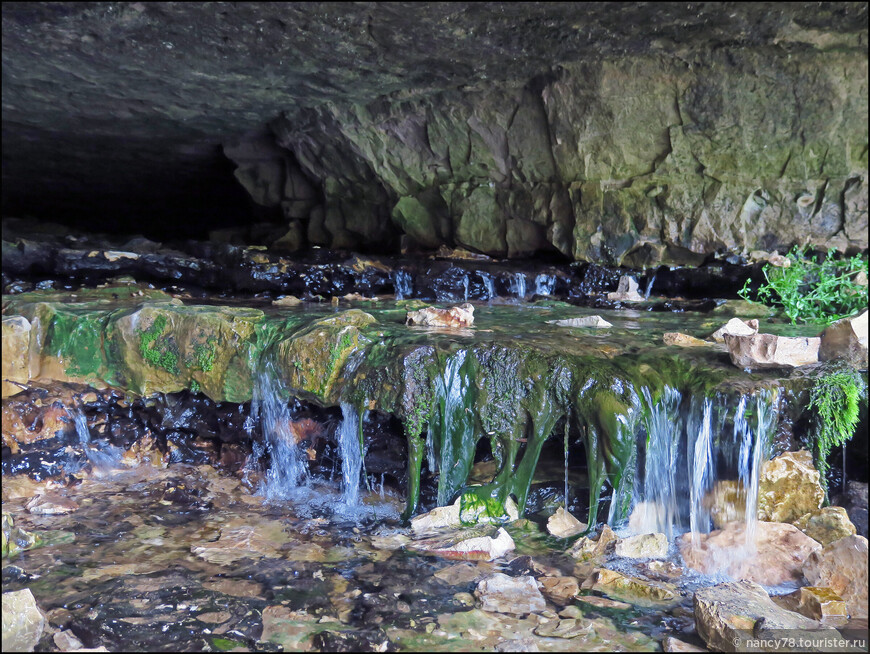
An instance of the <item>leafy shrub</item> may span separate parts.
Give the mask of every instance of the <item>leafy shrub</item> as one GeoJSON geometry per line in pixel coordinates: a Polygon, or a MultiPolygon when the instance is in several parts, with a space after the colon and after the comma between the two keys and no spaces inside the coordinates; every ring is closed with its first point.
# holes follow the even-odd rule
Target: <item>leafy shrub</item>
{"type": "MultiPolygon", "coordinates": [[[[793,324],[799,321],[811,323],[829,324],[839,319],[853,315],[868,305],[868,286],[857,283],[856,276],[862,271],[867,275],[868,259],[859,255],[838,260],[834,258],[834,250],[830,250],[820,263],[815,256],[808,257],[801,248],[796,247],[787,255],[788,267],[780,267],[767,263],[762,270],[766,280],[756,292],[756,301],[771,305],[781,305],[793,324]]],[[[751,279],[749,279],[738,294],[745,299],[751,299],[751,279]]]]}

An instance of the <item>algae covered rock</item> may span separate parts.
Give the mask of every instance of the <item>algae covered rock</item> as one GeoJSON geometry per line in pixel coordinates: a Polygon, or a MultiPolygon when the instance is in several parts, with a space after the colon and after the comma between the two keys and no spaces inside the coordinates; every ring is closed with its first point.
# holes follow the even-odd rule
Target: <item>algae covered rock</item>
{"type": "Polygon", "coordinates": [[[2,554],[3,558],[16,554],[21,551],[33,548],[39,546],[42,542],[41,537],[14,526],[13,516],[8,512],[2,511],[2,554]]]}
{"type": "Polygon", "coordinates": [[[13,315],[15,316],[4,316],[2,320],[2,397],[13,395],[21,391],[22,387],[10,382],[25,384],[30,380],[30,359],[31,323],[23,316],[13,315]]]}

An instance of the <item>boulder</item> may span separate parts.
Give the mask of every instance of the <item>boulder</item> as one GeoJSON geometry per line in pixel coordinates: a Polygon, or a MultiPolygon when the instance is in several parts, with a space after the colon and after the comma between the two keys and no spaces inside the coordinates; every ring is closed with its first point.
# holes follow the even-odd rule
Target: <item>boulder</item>
{"type": "Polygon", "coordinates": [[[592,316],[588,316],[568,319],[548,321],[548,323],[566,327],[608,328],[614,326],[598,315],[594,315],[592,316]]]}
{"type": "Polygon", "coordinates": [[[845,359],[851,365],[860,369],[868,369],[868,309],[855,316],[837,321],[826,328],[820,335],[819,360],[824,361],[836,359],[845,359]]]}
{"type": "Polygon", "coordinates": [[[725,343],[725,334],[729,334],[737,336],[751,336],[758,333],[759,324],[757,319],[752,319],[744,321],[739,318],[733,318],[713,333],[710,337],[716,343],[725,343]]]}
{"type": "Polygon", "coordinates": [[[499,528],[494,537],[487,535],[462,538],[462,531],[447,537],[427,539],[412,542],[406,546],[410,549],[425,554],[451,559],[491,561],[501,557],[515,549],[515,544],[512,538],[503,528],[499,528]]]}
{"type": "Polygon", "coordinates": [[[663,641],[662,646],[664,652],[705,652],[709,651],[705,647],[701,647],[669,636],[663,641]]]}
{"type": "Polygon", "coordinates": [[[868,619],[868,540],[862,536],[852,535],[834,542],[814,552],[808,557],[803,566],[803,574],[811,586],[829,588],[845,600],[851,618],[868,619]]]}
{"type": "Polygon", "coordinates": [[[683,534],[678,541],[678,547],[686,565],[705,574],[725,573],[736,579],[745,579],[768,586],[802,582],[804,563],[812,553],[821,549],[821,545],[790,524],[767,522],[757,522],[754,543],[747,544],[746,524],[737,522],[728,524],[725,528],[705,534],[683,534]],[[697,540],[697,545],[693,544],[693,535],[697,540]]]}
{"type": "Polygon", "coordinates": [[[594,573],[590,579],[592,590],[596,590],[633,604],[649,606],[664,602],[671,602],[679,597],[679,593],[675,585],[665,582],[649,582],[634,577],[628,576],[614,570],[602,568],[594,573]]]}
{"type": "Polygon", "coordinates": [[[588,561],[600,558],[604,556],[609,545],[619,539],[608,525],[604,525],[600,533],[596,538],[584,537],[580,539],[568,550],[568,554],[574,558],[583,561],[588,561]]]}
{"type": "Polygon", "coordinates": [[[795,452],[787,452],[766,462],[763,466],[759,480],[758,519],[773,522],[792,522],[808,513],[815,513],[819,511],[825,498],[825,494],[820,482],[820,474],[814,467],[811,453],[805,449],[795,452]]]}
{"type": "Polygon", "coordinates": [[[800,588],[800,598],[797,611],[805,616],[828,624],[843,623],[848,619],[848,611],[845,600],[829,588],[808,586],[800,588]]]}
{"type": "Polygon", "coordinates": [[[639,559],[642,558],[651,558],[662,559],[668,556],[669,543],[665,534],[661,533],[650,533],[617,540],[614,547],[614,552],[616,556],[639,559]]]}
{"type": "Polygon", "coordinates": [[[12,592],[3,592],[2,597],[2,645],[4,651],[33,651],[40,639],[46,626],[46,620],[44,615],[38,607],[31,591],[27,588],[12,592]]]}
{"type": "Polygon", "coordinates": [[[587,529],[587,525],[581,522],[570,513],[563,507],[559,507],[555,513],[548,519],[547,526],[547,531],[552,535],[559,538],[568,538],[579,534],[587,529]]]}
{"type": "Polygon", "coordinates": [[[613,292],[607,294],[607,299],[613,301],[619,301],[640,302],[645,299],[638,293],[638,283],[633,277],[626,275],[622,275],[619,280],[617,291],[613,292]]]}
{"type": "Polygon", "coordinates": [[[806,534],[824,546],[848,536],[856,534],[856,527],[850,520],[845,508],[837,506],[823,507],[818,513],[804,515],[793,523],[806,534]]]}
{"type": "Polygon", "coordinates": [[[16,394],[22,390],[21,386],[14,383],[25,384],[30,380],[30,355],[31,323],[24,316],[3,316],[2,321],[2,379],[2,398],[16,394]]]}
{"type": "MultiPolygon", "coordinates": [[[[439,507],[411,519],[411,527],[416,535],[420,535],[435,531],[442,528],[448,528],[455,529],[463,526],[463,517],[468,524],[468,511],[464,517],[461,513],[462,497],[459,497],[452,505],[439,507]]],[[[516,503],[508,496],[504,506],[508,520],[512,521],[519,518],[516,503]]],[[[484,512],[475,516],[475,524],[485,524],[499,521],[499,519],[491,516],[484,512]]]]}
{"type": "Polygon", "coordinates": [[[448,328],[463,328],[472,326],[474,321],[473,313],[475,308],[469,302],[464,304],[443,309],[432,307],[427,307],[414,311],[407,312],[406,319],[406,324],[411,325],[448,328]]]}
{"type": "Polygon", "coordinates": [[[666,345],[684,347],[706,347],[712,345],[710,343],[687,334],[676,332],[666,332],[663,336],[663,341],[666,345]]]}
{"type": "Polygon", "coordinates": [[[537,582],[533,576],[511,577],[502,573],[496,573],[491,576],[479,582],[474,594],[481,601],[481,609],[485,611],[514,614],[519,615],[546,610],[546,603],[539,589],[537,582]]]}
{"type": "Polygon", "coordinates": [[[562,576],[550,577],[548,576],[539,578],[543,593],[547,598],[556,604],[564,606],[570,602],[579,592],[579,584],[576,578],[568,576],[562,576]]]}
{"type": "MultiPolygon", "coordinates": [[[[727,652],[744,651],[774,651],[781,647],[773,633],[762,647],[750,649],[747,641],[756,638],[762,638],[765,631],[774,630],[782,635],[782,630],[788,630],[789,637],[819,637],[818,630],[822,628],[819,622],[780,607],[773,602],[761,586],[750,581],[743,580],[700,589],[694,594],[694,614],[697,631],[711,650],[727,652]]],[[[825,631],[826,636],[836,637],[840,635],[835,631],[825,631]]]]}
{"type": "Polygon", "coordinates": [[[740,368],[749,369],[786,368],[806,365],[818,362],[821,339],[817,337],[789,337],[759,333],[747,336],[742,336],[725,333],[724,337],[733,364],[740,368]]]}

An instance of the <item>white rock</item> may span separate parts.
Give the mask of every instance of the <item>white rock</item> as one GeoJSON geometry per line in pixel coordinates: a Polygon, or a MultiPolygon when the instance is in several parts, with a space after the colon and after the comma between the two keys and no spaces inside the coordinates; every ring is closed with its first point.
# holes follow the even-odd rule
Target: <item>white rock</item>
{"type": "Polygon", "coordinates": [[[796,337],[788,337],[760,333],[749,336],[738,336],[725,333],[724,337],[733,364],[739,368],[752,369],[796,367],[818,362],[821,339],[817,337],[806,338],[796,337]]]}
{"type": "Polygon", "coordinates": [[[533,576],[511,577],[501,573],[497,573],[479,582],[474,594],[481,602],[481,610],[519,615],[546,610],[546,603],[539,589],[537,582],[533,576]]]}
{"type": "Polygon", "coordinates": [[[2,593],[2,645],[3,651],[33,651],[36,645],[41,638],[46,625],[45,617],[38,607],[31,591],[27,588],[17,591],[2,593]]]}
{"type": "Polygon", "coordinates": [[[624,275],[620,277],[618,288],[616,292],[607,293],[607,299],[615,301],[626,301],[639,302],[645,300],[638,292],[638,282],[631,276],[624,275]]]}
{"type": "Polygon", "coordinates": [[[868,540],[862,536],[852,535],[838,540],[811,554],[803,564],[803,574],[811,586],[830,588],[845,600],[847,607],[852,618],[867,619],[868,615],[868,540]]]}
{"type": "Polygon", "coordinates": [[[443,309],[432,307],[425,307],[416,311],[411,311],[406,313],[406,325],[413,325],[452,328],[472,327],[474,320],[474,307],[469,302],[464,304],[443,309]]]}
{"type": "Polygon", "coordinates": [[[608,328],[614,326],[602,318],[598,315],[594,315],[590,316],[568,319],[548,321],[548,323],[566,327],[580,327],[603,328],[608,328]]]}
{"type": "Polygon", "coordinates": [[[568,538],[578,534],[586,530],[587,525],[581,522],[563,507],[559,507],[555,513],[548,519],[547,529],[550,534],[559,538],[568,538]]]}
{"type": "Polygon", "coordinates": [[[669,543],[665,534],[661,533],[650,533],[617,540],[614,547],[614,552],[617,556],[629,558],[651,558],[662,559],[667,557],[668,553],[669,543]]]}
{"type": "Polygon", "coordinates": [[[714,342],[721,343],[725,343],[724,335],[729,334],[741,336],[752,336],[758,332],[758,320],[756,319],[745,321],[738,318],[733,318],[713,333],[711,337],[714,342]]]}
{"type": "MultiPolygon", "coordinates": [[[[419,535],[435,531],[444,528],[457,528],[463,526],[460,518],[461,496],[451,505],[436,508],[429,512],[415,517],[411,519],[411,527],[415,534],[419,535]]],[[[509,496],[505,502],[505,509],[509,521],[515,521],[519,516],[516,504],[509,496]]],[[[484,515],[478,519],[477,524],[485,524],[494,521],[484,515]]]]}

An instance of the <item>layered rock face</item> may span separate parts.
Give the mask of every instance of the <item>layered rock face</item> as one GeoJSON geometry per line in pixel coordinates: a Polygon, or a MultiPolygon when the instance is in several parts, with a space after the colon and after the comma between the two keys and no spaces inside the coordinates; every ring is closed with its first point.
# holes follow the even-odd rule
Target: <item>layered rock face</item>
{"type": "MultiPolygon", "coordinates": [[[[519,257],[553,249],[575,259],[640,267],[660,263],[698,264],[710,252],[788,249],[799,242],[843,250],[867,247],[867,64],[850,52],[794,52],[772,47],[753,50],[728,50],[683,58],[659,55],[566,64],[524,83],[464,92],[448,92],[416,100],[315,108],[292,120],[280,117],[269,125],[278,148],[261,145],[264,159],[238,158],[237,177],[262,204],[281,205],[295,230],[305,232],[309,243],[336,247],[371,246],[403,233],[424,249],[454,243],[489,255],[519,257]],[[323,189],[323,204],[313,203],[310,185],[310,179],[323,189]],[[279,178],[281,165],[286,172],[282,190],[266,178],[279,178]],[[283,148],[283,162],[274,155],[283,148]]],[[[231,158],[244,147],[235,143],[225,150],[231,158]]]]}
{"type": "Polygon", "coordinates": [[[505,3],[443,4],[213,3],[30,3],[3,9],[3,209],[116,230],[198,234],[267,217],[287,227],[276,245],[291,250],[313,245],[383,251],[456,245],[499,257],[559,253],[572,259],[633,266],[698,263],[711,253],[784,250],[797,243],[850,250],[867,248],[867,8],[863,2],[810,5],[775,3],[505,3]]]}

